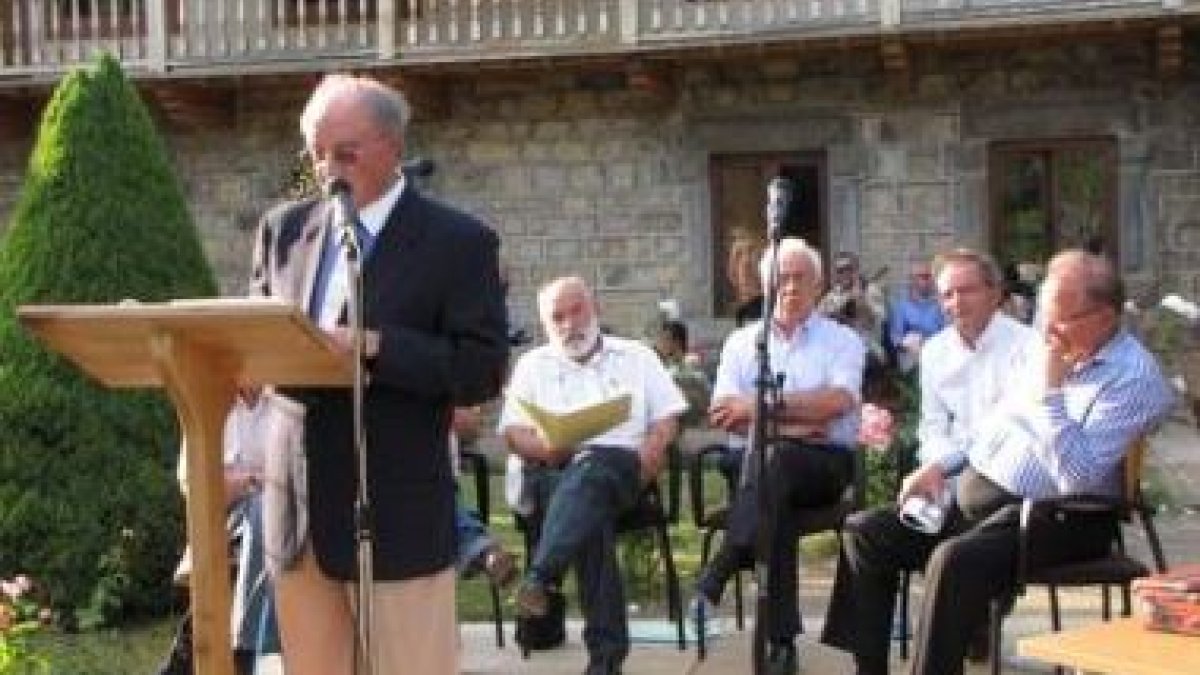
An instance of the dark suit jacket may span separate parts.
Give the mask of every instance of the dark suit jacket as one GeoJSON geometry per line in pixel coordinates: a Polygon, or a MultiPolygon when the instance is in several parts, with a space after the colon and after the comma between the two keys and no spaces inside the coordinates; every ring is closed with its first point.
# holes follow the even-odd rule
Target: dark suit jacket
{"type": "MultiPolygon", "coordinates": [[[[410,182],[385,224],[364,267],[365,324],[381,333],[379,354],[370,365],[365,408],[369,486],[375,538],[374,573],[378,580],[403,579],[438,572],[452,563],[455,551],[453,478],[447,446],[452,407],[482,403],[499,392],[506,364],[505,313],[498,271],[498,236],[481,222],[420,194],[410,182]]],[[[351,396],[348,389],[312,389],[287,392],[305,405],[304,450],[306,461],[309,534],[318,563],[332,578],[349,579],[356,575],[353,508],[357,473],[352,440],[351,396]]],[[[332,227],[332,208],[324,202],[310,200],[282,205],[263,217],[252,272],[252,293],[280,296],[308,308],[315,273],[327,231],[332,227]]]]}

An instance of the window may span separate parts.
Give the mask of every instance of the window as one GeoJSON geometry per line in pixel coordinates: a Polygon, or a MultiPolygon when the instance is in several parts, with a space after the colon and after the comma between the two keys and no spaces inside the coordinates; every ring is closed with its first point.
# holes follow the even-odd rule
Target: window
{"type": "Polygon", "coordinates": [[[1118,254],[1116,156],[1116,142],[1109,137],[1047,141],[999,142],[990,147],[989,174],[991,209],[991,247],[1001,264],[1043,263],[1058,250],[1074,247],[1103,251],[1116,259],[1118,254]]]}

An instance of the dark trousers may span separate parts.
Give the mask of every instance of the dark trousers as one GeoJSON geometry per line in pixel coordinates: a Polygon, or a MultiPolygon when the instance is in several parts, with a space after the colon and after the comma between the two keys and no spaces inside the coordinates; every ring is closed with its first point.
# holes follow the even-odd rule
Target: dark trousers
{"type": "MultiPolygon", "coordinates": [[[[893,506],[852,514],[843,529],[841,552],[822,639],[824,643],[854,653],[860,674],[887,674],[889,642],[900,571],[925,569],[925,585],[915,639],[912,674],[942,675],[961,673],[969,640],[987,618],[988,601],[1013,593],[1018,555],[1020,500],[968,468],[958,481],[957,504],[949,511],[942,534],[927,536],[900,523],[893,506]]],[[[1097,557],[1107,552],[1115,526],[1110,517],[1083,517],[1067,522],[1038,522],[1032,530],[1038,535],[1031,542],[1029,563],[1032,568],[1097,557]]]]}
{"type": "Polygon", "coordinates": [[[590,448],[560,471],[545,469],[527,470],[526,475],[534,492],[537,511],[541,511],[540,533],[528,572],[540,581],[558,584],[570,564],[575,564],[579,587],[579,598],[585,624],[583,637],[591,659],[620,664],[630,650],[624,593],[616,552],[616,525],[618,517],[636,504],[642,491],[639,456],[628,448],[590,448]]]}
{"type": "MultiPolygon", "coordinates": [[[[850,451],[831,446],[786,442],[778,445],[766,473],[769,481],[770,511],[774,519],[774,528],[767,568],[768,578],[767,593],[771,600],[766,618],[769,638],[772,642],[790,642],[802,631],[798,602],[798,551],[800,531],[799,513],[804,509],[828,506],[840,499],[853,474],[853,457],[850,451]]],[[[699,590],[711,599],[717,600],[729,578],[753,559],[759,523],[759,496],[756,459],[751,453],[746,477],[736,495],[729,514],[728,530],[720,548],[698,581],[699,590]]]]}

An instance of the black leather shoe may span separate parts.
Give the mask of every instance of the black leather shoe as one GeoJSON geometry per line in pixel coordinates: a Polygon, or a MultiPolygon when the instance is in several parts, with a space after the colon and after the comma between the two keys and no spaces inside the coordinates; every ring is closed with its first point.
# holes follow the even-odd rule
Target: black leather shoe
{"type": "Polygon", "coordinates": [[[795,675],[799,669],[799,662],[797,650],[794,644],[790,642],[768,644],[766,671],[769,675],[795,675]]]}

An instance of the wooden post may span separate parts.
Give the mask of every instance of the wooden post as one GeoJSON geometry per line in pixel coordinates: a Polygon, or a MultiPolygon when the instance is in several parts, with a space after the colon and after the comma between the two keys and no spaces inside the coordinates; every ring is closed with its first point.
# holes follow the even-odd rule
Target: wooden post
{"type": "Polygon", "coordinates": [[[621,0],[619,7],[619,17],[620,39],[621,43],[627,45],[636,43],[638,38],[639,22],[639,12],[640,0],[621,0]]]}
{"type": "Polygon", "coordinates": [[[397,16],[396,7],[397,0],[378,0],[377,19],[378,41],[378,58],[382,61],[390,61],[396,57],[396,20],[397,16]]]}
{"type": "Polygon", "coordinates": [[[158,72],[165,72],[167,68],[167,40],[168,30],[165,0],[146,0],[147,55],[148,69],[158,72]]]}

